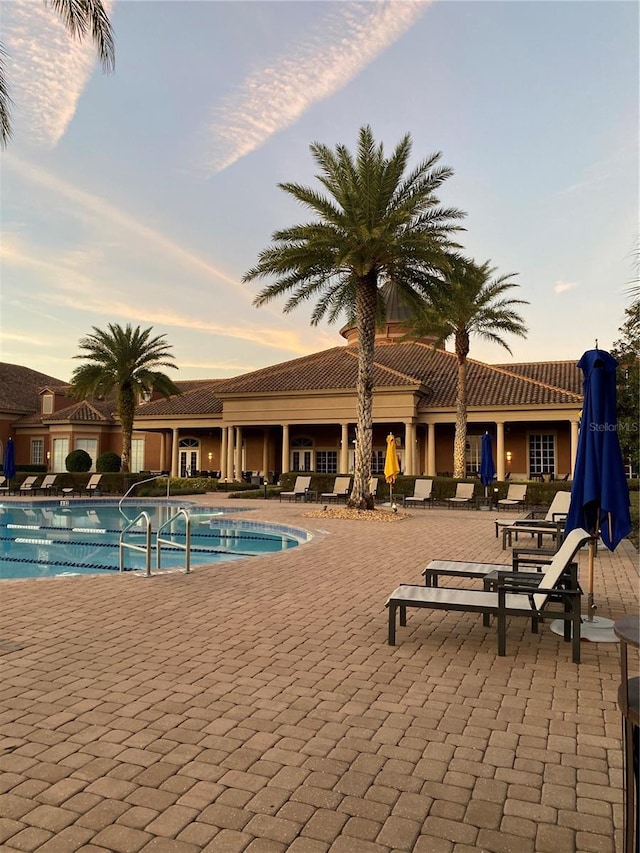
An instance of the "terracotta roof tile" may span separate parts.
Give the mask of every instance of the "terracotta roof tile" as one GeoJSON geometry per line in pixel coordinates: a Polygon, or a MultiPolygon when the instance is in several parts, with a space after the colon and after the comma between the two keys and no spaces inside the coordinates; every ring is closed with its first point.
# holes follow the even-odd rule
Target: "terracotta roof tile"
{"type": "Polygon", "coordinates": [[[582,395],[583,379],[582,371],[578,368],[576,361],[554,361],[550,362],[506,364],[493,365],[494,366],[554,387],[568,390],[574,393],[582,395]]]}
{"type": "Polygon", "coordinates": [[[7,412],[22,413],[37,412],[40,408],[40,399],[37,392],[43,387],[57,388],[68,384],[63,381],[23,366],[6,363],[0,363],[0,411],[7,412]]]}
{"type": "MultiPolygon", "coordinates": [[[[341,346],[305,356],[215,383],[205,390],[214,397],[239,394],[263,394],[355,389],[357,374],[357,348],[353,346],[341,346]]],[[[450,408],[455,405],[457,373],[455,354],[436,349],[423,342],[402,341],[377,343],[374,355],[374,387],[392,387],[423,386],[422,408],[450,408]]],[[[525,365],[520,365],[521,373],[469,359],[467,373],[469,406],[539,405],[581,402],[580,393],[526,376],[525,365]]],[[[169,401],[155,401],[139,409],[139,415],[205,413],[212,410],[203,406],[213,404],[212,398],[198,396],[206,389],[199,389],[194,395],[173,398],[169,401]]],[[[560,378],[564,375],[558,370],[548,376],[560,378]]],[[[221,411],[222,404],[218,399],[215,412],[221,411]]],[[[566,374],[571,380],[571,370],[564,368],[566,374]]]]}
{"type": "Polygon", "coordinates": [[[136,419],[148,417],[154,417],[170,415],[201,414],[222,414],[222,401],[215,394],[215,390],[222,380],[209,381],[207,382],[198,380],[191,383],[183,382],[176,383],[183,391],[182,395],[177,395],[168,399],[162,398],[139,406],[136,411],[136,419]]]}

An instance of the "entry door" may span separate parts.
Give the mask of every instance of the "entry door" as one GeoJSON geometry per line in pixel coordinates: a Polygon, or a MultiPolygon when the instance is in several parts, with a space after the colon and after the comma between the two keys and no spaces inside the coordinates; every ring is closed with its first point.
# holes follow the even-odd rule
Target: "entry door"
{"type": "Polygon", "coordinates": [[[198,461],[199,451],[192,449],[181,449],[179,453],[179,463],[180,477],[186,477],[194,475],[196,471],[200,470],[198,461]]]}

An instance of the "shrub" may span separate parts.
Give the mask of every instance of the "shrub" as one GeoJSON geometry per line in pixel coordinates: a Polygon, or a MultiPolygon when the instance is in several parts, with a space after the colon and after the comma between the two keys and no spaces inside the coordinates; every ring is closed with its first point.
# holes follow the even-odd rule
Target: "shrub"
{"type": "Polygon", "coordinates": [[[72,473],[85,473],[91,470],[92,464],[92,460],[89,454],[85,450],[77,449],[67,455],[65,462],[66,470],[72,473]]]}
{"type": "Polygon", "coordinates": [[[119,455],[110,451],[108,451],[101,454],[98,458],[96,464],[96,471],[99,473],[119,473],[121,466],[121,459],[119,455]]]}

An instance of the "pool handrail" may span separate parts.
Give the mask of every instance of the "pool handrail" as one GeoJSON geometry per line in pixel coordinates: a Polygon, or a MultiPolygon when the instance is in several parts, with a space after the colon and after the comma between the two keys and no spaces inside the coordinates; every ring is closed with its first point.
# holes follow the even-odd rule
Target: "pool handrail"
{"type": "MultiPolygon", "coordinates": [[[[122,503],[137,486],[146,483],[162,478],[165,475],[156,475],[141,481],[137,481],[133,483],[118,502],[118,508],[121,514],[127,518],[126,514],[122,510],[122,503]]],[[[168,485],[167,494],[168,498],[169,487],[168,485]]]]}
{"type": "Polygon", "coordinates": [[[152,525],[150,515],[146,511],[142,511],[121,530],[119,541],[119,570],[122,574],[124,570],[124,548],[140,552],[145,553],[145,573],[148,578],[151,574],[151,535],[152,525]],[[124,541],[124,537],[127,532],[143,518],[146,520],[146,542],[145,547],[124,541]]]}
{"type": "Polygon", "coordinates": [[[169,518],[158,529],[156,536],[157,569],[160,570],[161,566],[161,545],[165,544],[185,551],[185,574],[191,573],[190,563],[191,527],[191,520],[189,514],[184,508],[180,508],[176,513],[169,518]],[[184,515],[186,528],[185,531],[185,544],[180,543],[170,539],[161,538],[162,531],[181,515],[184,515]]]}

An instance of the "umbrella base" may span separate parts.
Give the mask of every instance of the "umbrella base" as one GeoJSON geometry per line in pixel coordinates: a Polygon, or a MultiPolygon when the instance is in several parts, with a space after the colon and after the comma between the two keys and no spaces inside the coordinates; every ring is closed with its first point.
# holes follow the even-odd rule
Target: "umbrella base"
{"type": "MultiPolygon", "coordinates": [[[[613,631],[613,620],[601,617],[594,617],[592,621],[583,618],[581,624],[581,640],[592,642],[606,642],[610,643],[619,642],[613,631]]],[[[564,620],[554,620],[550,625],[551,631],[561,636],[564,634],[564,620]]]]}

